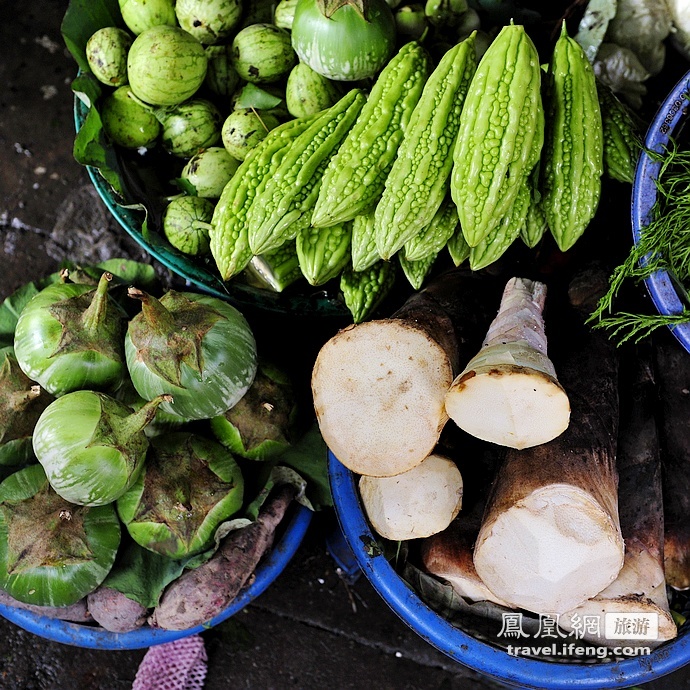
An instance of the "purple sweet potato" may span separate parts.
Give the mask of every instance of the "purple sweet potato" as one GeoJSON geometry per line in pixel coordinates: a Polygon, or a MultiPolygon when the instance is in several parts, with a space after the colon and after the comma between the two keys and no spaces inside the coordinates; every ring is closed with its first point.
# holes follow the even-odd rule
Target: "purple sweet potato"
{"type": "Polygon", "coordinates": [[[184,573],[167,588],[149,620],[150,626],[173,630],[185,630],[209,621],[224,610],[233,600],[254,572],[261,558],[272,546],[275,531],[295,495],[294,487],[285,485],[278,488],[265,504],[255,522],[228,535],[212,558],[201,566],[184,573]]]}
{"type": "Polygon", "coordinates": [[[116,590],[102,585],[87,596],[87,603],[89,611],[94,620],[108,631],[120,633],[129,632],[139,628],[147,621],[148,609],[116,590]]]}

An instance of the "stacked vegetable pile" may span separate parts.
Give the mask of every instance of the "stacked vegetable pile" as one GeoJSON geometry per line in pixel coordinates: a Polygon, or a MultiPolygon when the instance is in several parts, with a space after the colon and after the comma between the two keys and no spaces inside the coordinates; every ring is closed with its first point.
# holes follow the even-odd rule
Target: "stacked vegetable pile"
{"type": "Polygon", "coordinates": [[[148,5],[128,3],[122,17],[128,28],[102,27],[88,38],[82,67],[98,78],[98,91],[85,76],[75,80],[74,90],[89,93],[92,107],[75,145],[77,159],[91,165],[98,112],[108,139],[118,147],[161,149],[185,165],[173,181],[179,193],[167,195],[160,226],[170,244],[185,254],[212,259],[223,281],[259,273],[264,285],[280,292],[303,277],[312,287],[336,282],[355,323],[366,319],[391,289],[399,266],[413,289],[419,289],[442,252],[457,266],[467,260],[474,271],[496,262],[517,239],[533,249],[549,230],[562,252],[571,248],[593,218],[599,202],[602,174],[630,183],[638,148],[635,123],[624,105],[597,79],[584,51],[563,27],[547,66],[540,68],[540,56],[524,25],[513,23],[497,28],[495,38],[479,32],[479,14],[465,5],[428,2],[415,30],[410,23],[411,5],[392,13],[385,2],[341,3],[285,0],[260,22],[237,2],[221,3],[212,21],[205,3],[161,4],[165,10],[152,15],[148,5]],[[347,38],[354,30],[371,32],[358,43],[347,38]]]}
{"type": "MultiPolygon", "coordinates": [[[[97,623],[109,631],[124,632],[149,624],[179,631],[205,623],[226,608],[253,573],[293,499],[312,507],[304,495],[306,482],[294,467],[300,468],[300,447],[288,453],[297,437],[296,398],[289,376],[258,357],[254,335],[243,315],[230,304],[209,295],[171,290],[155,298],[152,267],[112,260],[96,267],[66,269],[40,283],[30,283],[6,299],[0,310],[2,347],[0,358],[0,587],[14,605],[31,607],[47,615],[97,623]]],[[[319,443],[312,433],[304,443],[319,443]]]]}
{"type": "MultiPolygon", "coordinates": [[[[325,441],[341,463],[357,475],[362,509],[397,569],[427,603],[460,626],[472,628],[476,613],[500,625],[506,612],[519,611],[536,636],[544,615],[560,625],[562,638],[570,632],[597,645],[655,647],[675,637],[682,617],[668,605],[677,590],[686,590],[690,573],[685,512],[687,479],[677,464],[686,434],[665,402],[663,421],[656,425],[657,386],[674,399],[688,378],[688,366],[666,365],[663,346],[655,362],[649,349],[619,354],[612,343],[584,323],[606,280],[601,268],[591,267],[575,274],[566,295],[556,293],[548,352],[543,312],[546,304],[546,283],[513,277],[504,284],[497,315],[490,321],[490,305],[498,302],[500,281],[457,268],[437,277],[392,316],[345,328],[323,345],[312,371],[312,386],[317,419],[325,441]],[[643,639],[606,639],[604,617],[643,613],[659,624],[643,639]]],[[[498,626],[490,640],[503,645],[498,626]]]]}

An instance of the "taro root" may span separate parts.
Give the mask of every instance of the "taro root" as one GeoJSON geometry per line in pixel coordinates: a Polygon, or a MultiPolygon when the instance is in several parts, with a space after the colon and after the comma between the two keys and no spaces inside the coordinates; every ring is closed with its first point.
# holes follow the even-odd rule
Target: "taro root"
{"type": "Polygon", "coordinates": [[[119,87],[127,83],[127,54],[133,41],[132,37],[122,29],[112,26],[99,29],[88,39],[85,49],[87,61],[92,72],[99,81],[111,87],[119,87]]]}
{"type": "Polygon", "coordinates": [[[152,147],[156,142],[160,133],[161,125],[152,112],[132,97],[132,91],[130,85],[123,85],[106,96],[101,107],[101,116],[104,130],[113,143],[124,148],[133,149],[152,147]]]}
{"type": "Polygon", "coordinates": [[[143,430],[153,419],[158,405],[171,396],[160,396],[133,412],[124,404],[106,394],[80,389],[59,397],[46,408],[37,421],[33,436],[33,448],[39,462],[43,467],[53,489],[66,500],[76,504],[95,506],[111,503],[129,488],[138,475],[145,458],[149,442],[143,430]]]}
{"type": "Polygon", "coordinates": [[[32,465],[14,473],[0,484],[0,587],[17,600],[34,606],[67,607],[77,602],[100,585],[112,567],[120,543],[121,529],[114,507],[110,505],[95,507],[76,506],[63,499],[52,490],[41,465],[32,465]]]}
{"type": "Polygon", "coordinates": [[[242,457],[258,460],[274,457],[285,451],[290,445],[297,409],[292,383],[288,377],[279,369],[263,361],[259,366],[254,382],[242,399],[223,414],[213,418],[210,423],[216,438],[232,452],[242,457]]]}
{"type": "Polygon", "coordinates": [[[184,103],[166,108],[159,108],[155,110],[155,114],[161,125],[161,141],[163,148],[173,155],[182,158],[189,158],[202,150],[219,142],[221,138],[222,117],[217,107],[208,100],[200,98],[189,99],[184,103]]]}
{"type": "Polygon", "coordinates": [[[201,43],[188,33],[178,27],[163,24],[147,29],[136,37],[128,54],[127,68],[130,84],[135,95],[147,104],[157,106],[166,106],[179,104],[191,97],[203,83],[207,68],[207,56],[201,43]]]}
{"type": "Polygon", "coordinates": [[[215,205],[210,201],[201,197],[189,196],[181,196],[171,200],[163,215],[163,231],[171,245],[186,254],[195,256],[208,254],[210,250],[209,243],[209,231],[215,205]]]}
{"type": "Polygon", "coordinates": [[[202,552],[212,546],[216,528],[240,509],[243,500],[244,482],[240,469],[231,453],[218,443],[197,434],[180,431],[152,439],[147,461],[136,482],[117,502],[118,513],[134,541],[144,548],[174,559],[179,559],[202,552]]]}
{"type": "Polygon", "coordinates": [[[209,419],[224,412],[238,402],[252,384],[257,368],[256,341],[244,316],[230,304],[218,298],[197,293],[169,291],[159,300],[143,291],[130,287],[128,295],[142,302],[142,310],[130,321],[125,338],[126,361],[132,382],[139,395],[148,401],[163,393],[172,394],[173,401],[162,403],[161,409],[187,419],[209,419]]]}
{"type": "Polygon", "coordinates": [[[122,341],[122,334],[125,314],[108,295],[108,286],[113,277],[111,273],[104,272],[96,288],[82,283],[61,282],[49,285],[34,296],[21,312],[16,327],[14,345],[16,358],[23,372],[53,395],[57,396],[79,389],[113,390],[122,382],[126,371],[122,341]]]}
{"type": "Polygon", "coordinates": [[[33,460],[32,439],[33,430],[36,422],[42,412],[53,398],[37,384],[30,380],[21,370],[11,347],[0,348],[0,479],[9,471],[13,471],[33,460]]]}
{"type": "Polygon", "coordinates": [[[195,0],[177,0],[175,7],[176,16],[180,26],[203,44],[214,44],[230,37],[233,31],[238,24],[242,14],[242,4],[240,0],[206,0],[202,2],[195,0]]]}

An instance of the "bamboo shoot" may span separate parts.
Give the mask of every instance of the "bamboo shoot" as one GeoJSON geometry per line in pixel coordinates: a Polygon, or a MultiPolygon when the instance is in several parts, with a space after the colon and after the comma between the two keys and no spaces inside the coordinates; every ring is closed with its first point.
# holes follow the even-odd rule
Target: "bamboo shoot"
{"type": "Polygon", "coordinates": [[[547,342],[542,314],[546,295],[546,287],[542,282],[513,278],[506,284],[498,313],[487,333],[480,351],[453,382],[446,396],[445,405],[448,415],[461,428],[478,438],[508,447],[520,449],[545,443],[560,435],[568,427],[570,412],[569,398],[557,379],[555,369],[547,354],[547,342]]]}
{"type": "Polygon", "coordinates": [[[624,548],[618,516],[617,475],[615,463],[618,422],[617,361],[613,347],[605,338],[578,326],[574,315],[559,331],[562,344],[568,347],[559,362],[560,380],[572,404],[572,413],[567,430],[550,442],[519,451],[510,449],[493,485],[474,552],[474,563],[478,574],[494,594],[514,607],[538,613],[559,614],[574,608],[600,592],[616,578],[623,564],[624,548]]]}
{"type": "Polygon", "coordinates": [[[625,541],[625,557],[623,566],[616,579],[598,595],[572,610],[560,615],[559,626],[589,641],[610,646],[632,646],[655,647],[677,635],[677,628],[670,613],[664,577],[664,528],[659,441],[655,417],[656,391],[649,357],[638,351],[634,362],[629,362],[621,378],[624,393],[621,397],[621,422],[617,460],[619,476],[619,514],[622,534],[625,541]],[[621,637],[636,619],[638,628],[647,621],[648,635],[621,637]],[[620,624],[614,640],[605,634],[607,618],[620,624]]]}

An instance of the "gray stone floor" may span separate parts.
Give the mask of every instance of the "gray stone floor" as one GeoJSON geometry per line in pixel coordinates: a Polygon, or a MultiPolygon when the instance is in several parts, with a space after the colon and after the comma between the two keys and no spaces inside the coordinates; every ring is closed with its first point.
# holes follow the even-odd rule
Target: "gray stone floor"
{"type": "MultiPolygon", "coordinates": [[[[443,689],[488,690],[498,685],[436,651],[394,615],[363,577],[352,586],[344,583],[326,549],[324,538],[333,528],[333,515],[318,514],[293,561],[268,591],[223,625],[204,633],[209,659],[208,690],[230,687],[273,690],[291,687],[313,690],[330,687],[340,690],[392,690],[443,689]]],[[[127,255],[148,261],[140,248],[126,239],[92,191],[85,171],[73,161],[71,151],[73,136],[72,99],[69,85],[76,68],[62,42],[59,25],[67,3],[63,0],[26,0],[22,4],[0,0],[0,84],[4,85],[0,98],[0,292],[2,298],[26,281],[53,271],[58,261],[68,256],[88,261],[114,255],[127,255]]],[[[55,643],[25,631],[0,618],[0,688],[7,690],[124,690],[130,687],[145,651],[93,651],[55,643]]],[[[645,685],[651,690],[690,688],[690,672],[683,669],[645,685]]]]}

